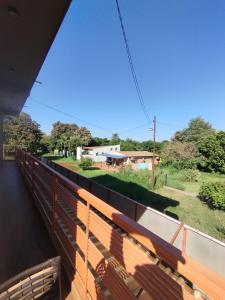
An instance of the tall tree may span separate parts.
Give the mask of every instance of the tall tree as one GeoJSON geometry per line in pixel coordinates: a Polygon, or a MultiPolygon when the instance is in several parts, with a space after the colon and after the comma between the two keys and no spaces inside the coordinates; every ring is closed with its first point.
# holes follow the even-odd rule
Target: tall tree
{"type": "Polygon", "coordinates": [[[202,168],[206,170],[207,171],[213,172],[217,172],[225,174],[225,131],[221,131],[217,133],[209,136],[200,142],[198,147],[200,152],[204,158],[201,163],[202,168]]]}
{"type": "Polygon", "coordinates": [[[127,138],[126,140],[121,140],[120,143],[121,147],[121,151],[133,151],[140,150],[140,142],[127,138]]]}
{"type": "Polygon", "coordinates": [[[174,141],[185,142],[191,142],[197,144],[203,139],[208,136],[214,133],[215,131],[210,123],[205,121],[203,118],[199,117],[196,118],[192,119],[191,119],[189,123],[188,128],[183,129],[185,130],[177,131],[175,134],[173,139],[174,141]]]}
{"type": "Polygon", "coordinates": [[[97,146],[108,145],[110,144],[110,140],[106,138],[94,137],[93,137],[90,142],[89,145],[92,146],[97,146]]]}
{"type": "Polygon", "coordinates": [[[65,149],[69,149],[69,148],[75,151],[77,146],[79,146],[88,145],[90,142],[92,137],[90,131],[85,127],[79,127],[75,124],[60,123],[59,121],[53,124],[53,128],[51,132],[51,140],[52,146],[53,148],[57,148],[60,150],[65,149]]]}
{"type": "Polygon", "coordinates": [[[174,141],[170,141],[172,142],[165,143],[161,152],[162,162],[162,163],[166,165],[170,165],[179,169],[186,168],[196,168],[198,164],[199,160],[199,153],[197,148],[195,144],[193,143],[174,141]]]}
{"type": "Polygon", "coordinates": [[[118,133],[114,133],[112,134],[111,143],[114,144],[119,144],[120,142],[119,134],[118,133]]]}
{"type": "Polygon", "coordinates": [[[25,113],[22,113],[18,116],[9,116],[5,118],[4,123],[4,141],[8,146],[15,147],[19,146],[20,147],[25,150],[30,151],[34,153],[36,153],[40,147],[40,142],[43,134],[42,133],[40,129],[40,125],[32,119],[30,115],[25,113]]]}

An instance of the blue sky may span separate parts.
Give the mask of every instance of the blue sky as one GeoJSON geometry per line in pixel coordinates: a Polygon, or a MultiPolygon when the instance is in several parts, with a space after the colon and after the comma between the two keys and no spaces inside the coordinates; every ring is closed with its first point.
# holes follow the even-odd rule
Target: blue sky
{"type": "MultiPolygon", "coordinates": [[[[169,139],[177,129],[187,126],[189,119],[200,115],[212,124],[216,129],[225,129],[225,0],[120,0],[120,6],[134,63],[145,103],[152,120],[155,113],[159,122],[157,126],[157,140],[169,139]]],[[[28,113],[40,124],[43,131],[50,133],[52,123],[59,121],[73,123],[89,128],[94,136],[110,137],[112,132],[121,133],[144,124],[146,120],[139,103],[132,79],[126,54],[116,8],[115,0],[74,0],[40,72],[38,78],[43,84],[35,84],[23,110],[28,113]],[[74,117],[67,116],[39,104],[33,100],[39,101],[68,113],[74,117]],[[91,123],[104,127],[105,131],[77,120],[76,116],[91,123]]],[[[139,140],[149,139],[153,134],[146,125],[121,135],[122,138],[129,137],[139,140]]]]}

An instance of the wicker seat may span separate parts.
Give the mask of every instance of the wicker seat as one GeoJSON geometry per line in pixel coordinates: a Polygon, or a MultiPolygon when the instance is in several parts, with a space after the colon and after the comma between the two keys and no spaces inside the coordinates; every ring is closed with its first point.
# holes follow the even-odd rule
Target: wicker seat
{"type": "Polygon", "coordinates": [[[7,300],[12,299],[16,300],[18,299],[22,300],[35,299],[47,300],[52,299],[61,299],[61,291],[60,268],[60,257],[56,257],[45,261],[45,262],[28,269],[18,274],[12,278],[0,285],[0,300],[7,300]]]}

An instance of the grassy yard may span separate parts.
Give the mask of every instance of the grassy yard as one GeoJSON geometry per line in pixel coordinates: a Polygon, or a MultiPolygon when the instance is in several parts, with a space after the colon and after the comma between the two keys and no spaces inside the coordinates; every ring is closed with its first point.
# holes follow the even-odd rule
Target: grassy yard
{"type": "Polygon", "coordinates": [[[225,242],[225,212],[217,210],[210,209],[206,204],[200,201],[197,197],[193,197],[167,190],[163,188],[159,190],[159,194],[170,199],[178,200],[179,205],[173,207],[169,207],[168,210],[173,214],[178,216],[179,220],[187,224],[192,227],[212,236],[224,242],[225,242]]]}
{"type": "MultiPolygon", "coordinates": [[[[201,202],[197,197],[189,196],[175,190],[169,190],[165,188],[161,188],[155,191],[150,191],[149,173],[144,171],[134,172],[124,171],[117,173],[97,169],[85,170],[80,169],[77,162],[70,158],[56,158],[55,162],[65,165],[71,169],[106,186],[150,207],[154,208],[171,216],[191,226],[220,240],[225,241],[225,212],[208,208],[206,204],[201,202]]],[[[225,176],[221,176],[214,174],[201,173],[200,181],[196,183],[186,183],[180,180],[180,173],[169,175],[171,180],[175,182],[175,187],[180,184],[180,185],[184,186],[186,191],[198,193],[200,184],[205,181],[225,181],[225,176]]]]}
{"type": "Polygon", "coordinates": [[[200,177],[198,181],[199,182],[184,182],[182,179],[182,172],[180,171],[172,173],[166,170],[164,172],[168,174],[167,177],[168,182],[167,183],[168,186],[172,187],[197,194],[198,193],[203,182],[214,182],[218,181],[221,182],[225,182],[225,175],[216,174],[210,173],[200,172],[200,177]]]}

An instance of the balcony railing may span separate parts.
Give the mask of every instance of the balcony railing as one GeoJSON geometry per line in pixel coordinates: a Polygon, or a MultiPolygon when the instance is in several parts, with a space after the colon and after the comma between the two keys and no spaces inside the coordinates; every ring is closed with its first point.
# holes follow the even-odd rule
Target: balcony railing
{"type": "MultiPolygon", "coordinates": [[[[225,243],[214,238],[181,222],[178,220],[156,210],[148,206],[146,206],[124,195],[101,184],[96,181],[86,177],[59,164],[54,162],[46,157],[42,157],[41,160],[55,170],[71,180],[76,184],[85,189],[129,217],[144,227],[162,238],[166,241],[173,244],[177,248],[184,252],[198,262],[206,266],[222,276],[225,277],[225,268],[224,264],[225,250],[225,243]]],[[[149,198],[151,198],[151,193],[149,193],[149,198]]]]}
{"type": "Polygon", "coordinates": [[[38,208],[56,247],[61,257],[66,271],[71,281],[79,292],[82,299],[189,299],[197,297],[202,300],[206,297],[214,299],[222,299],[225,294],[225,279],[205,266],[199,264],[186,254],[160,238],[117,210],[57,172],[35,157],[22,151],[17,151],[17,160],[38,208]]]}

